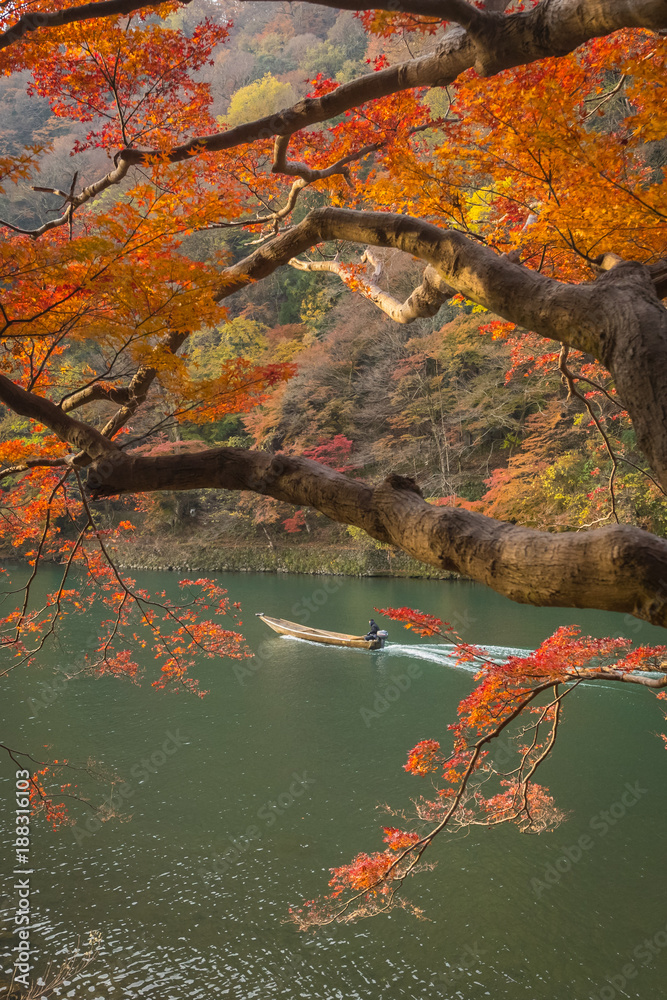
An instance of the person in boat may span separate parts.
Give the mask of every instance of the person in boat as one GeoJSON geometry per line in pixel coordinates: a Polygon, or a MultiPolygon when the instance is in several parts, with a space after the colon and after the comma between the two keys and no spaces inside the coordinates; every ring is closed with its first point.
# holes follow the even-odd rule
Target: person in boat
{"type": "Polygon", "coordinates": [[[379,627],[376,622],[372,619],[370,619],[369,624],[369,629],[368,633],[363,638],[368,641],[373,640],[378,638],[379,627]]]}

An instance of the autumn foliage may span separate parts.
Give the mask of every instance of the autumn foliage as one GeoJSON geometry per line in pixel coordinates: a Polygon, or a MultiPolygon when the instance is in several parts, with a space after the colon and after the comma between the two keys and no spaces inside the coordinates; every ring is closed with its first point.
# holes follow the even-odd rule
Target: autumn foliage
{"type": "MultiPolygon", "coordinates": [[[[249,444],[305,458],[327,482],[397,473],[413,477],[423,448],[433,455],[425,517],[448,506],[558,532],[625,520],[664,530],[664,489],[644,461],[611,370],[588,353],[489,313],[463,264],[452,268],[475,301],[437,279],[436,299],[407,318],[431,320],[446,302],[448,356],[437,324],[422,330],[418,343],[397,334],[387,365],[368,359],[355,304],[364,300],[394,316],[425,287],[436,229],[527,273],[577,288],[605,275],[620,260],[642,264],[654,307],[665,246],[664,110],[667,105],[667,47],[664,30],[626,28],[500,66],[470,59],[450,77],[427,73],[417,55],[393,76],[401,46],[455,45],[450,22],[418,14],[362,10],[364,86],[355,89],[358,64],[255,89],[266,96],[296,87],[292,108],[265,108],[254,123],[235,119],[240,101],[214,111],[213,69],[223,63],[234,25],[214,7],[193,24],[188,5],[169,0],[139,10],[120,4],[113,16],[66,17],[77,0],[62,1],[55,24],[42,22],[53,11],[45,0],[0,7],[1,68],[5,78],[25,74],[30,94],[47,102],[55,123],[76,130],[60,180],[41,184],[39,173],[57,142],[39,139],[0,154],[0,321],[0,398],[8,410],[0,432],[3,552],[24,559],[27,579],[3,606],[0,639],[8,671],[32,663],[57,630],[78,616],[99,615],[81,670],[137,682],[147,650],[156,665],[149,678],[155,688],[204,695],[191,669],[200,657],[245,657],[237,604],[209,577],[179,580],[178,591],[149,593],[118,568],[116,555],[157,501],[122,497],[107,510],[102,499],[124,491],[99,480],[127,463],[152,461],[160,491],[183,489],[178,475],[207,451],[240,464],[249,444]],[[314,241],[263,300],[254,287],[272,273],[271,247],[324,205],[373,215],[378,256],[358,250],[363,239],[314,241]],[[531,385],[492,420],[503,444],[488,444],[482,493],[451,485],[464,449],[487,434],[479,415],[502,384],[524,383],[531,385]],[[353,436],[349,386],[357,385],[377,441],[369,451],[353,436]],[[332,283],[352,301],[347,332],[326,338],[332,283]],[[50,201],[43,213],[12,212],[11,194],[27,182],[50,201]],[[430,225],[419,262],[401,252],[414,219],[430,225]],[[292,296],[300,310],[268,327],[253,317],[271,313],[270,299],[292,296]],[[59,566],[58,587],[38,601],[37,574],[46,560],[59,566]],[[398,276],[410,287],[404,304],[390,294],[399,253],[398,276]],[[390,217],[398,231],[393,258],[381,224],[390,217]],[[471,379],[486,365],[487,379],[476,398],[471,379]],[[329,366],[314,391],[313,368],[329,366]],[[159,479],[165,468],[178,468],[174,480],[159,479]]],[[[626,639],[595,640],[563,627],[528,656],[495,662],[433,615],[403,607],[380,611],[416,634],[452,642],[458,661],[477,664],[476,687],[461,704],[447,742],[424,738],[410,751],[405,770],[430,783],[404,828],[384,827],[385,848],[333,869],[330,896],[293,914],[303,927],[410,906],[398,892],[439,833],[512,822],[522,833],[551,830],[563,815],[534,775],[553,748],[565,698],[583,682],[602,679],[664,688],[663,647],[633,649],[626,639]],[[516,765],[497,772],[491,754],[501,734],[515,740],[516,765]]],[[[232,489],[255,493],[255,524],[278,524],[290,537],[309,532],[311,493],[289,514],[270,470],[256,480],[232,479],[232,489]]],[[[75,792],[47,762],[38,761],[31,792],[34,807],[55,824],[66,820],[62,797],[75,792]]],[[[458,5],[482,50],[477,8],[458,5]]],[[[291,30],[284,10],[271,23],[277,37],[291,30]]],[[[536,3],[510,6],[522,26],[536,3]]],[[[367,528],[374,539],[386,538],[375,520],[367,528]]]]}

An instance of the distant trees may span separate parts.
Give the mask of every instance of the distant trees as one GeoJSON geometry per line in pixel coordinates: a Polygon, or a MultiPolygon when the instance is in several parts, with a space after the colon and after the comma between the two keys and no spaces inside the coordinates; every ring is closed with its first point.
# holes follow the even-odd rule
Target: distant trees
{"type": "Polygon", "coordinates": [[[272,114],[293,101],[295,96],[294,91],[290,84],[281,82],[268,72],[263,78],[237,90],[234,94],[230,102],[229,108],[225,116],[225,122],[230,128],[249,120],[272,114]]]}

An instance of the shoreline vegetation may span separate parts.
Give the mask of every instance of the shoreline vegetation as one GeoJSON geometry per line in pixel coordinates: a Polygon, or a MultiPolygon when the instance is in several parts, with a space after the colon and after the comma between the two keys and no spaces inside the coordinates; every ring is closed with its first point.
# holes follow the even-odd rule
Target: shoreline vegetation
{"type": "MultiPolygon", "coordinates": [[[[419,563],[400,550],[335,545],[274,543],[272,547],[247,542],[230,544],[223,541],[217,546],[194,541],[159,540],[155,538],[147,538],[111,548],[117,566],[125,571],[224,572],[253,572],[283,574],[324,575],[359,577],[384,577],[450,580],[461,579],[458,574],[419,563]]],[[[19,555],[5,551],[0,552],[0,562],[26,562],[19,555]]]]}
{"type": "Polygon", "coordinates": [[[389,577],[446,580],[460,578],[457,574],[420,563],[402,551],[385,548],[368,548],[360,546],[323,545],[315,542],[298,544],[276,541],[270,546],[247,542],[230,544],[224,540],[218,545],[204,545],[195,541],[179,542],[172,539],[163,543],[154,538],[144,541],[115,547],[114,556],[120,568],[124,570],[242,572],[284,573],[310,575],[331,575],[357,577],[389,577]]]}

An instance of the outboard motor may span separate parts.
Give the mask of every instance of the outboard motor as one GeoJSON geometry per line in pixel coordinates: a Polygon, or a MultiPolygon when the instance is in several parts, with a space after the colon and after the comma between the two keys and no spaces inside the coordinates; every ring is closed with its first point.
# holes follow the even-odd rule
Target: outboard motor
{"type": "Polygon", "coordinates": [[[379,630],[377,633],[377,637],[380,641],[380,644],[378,648],[382,649],[385,645],[385,642],[388,637],[388,632],[385,630],[379,630]]]}

